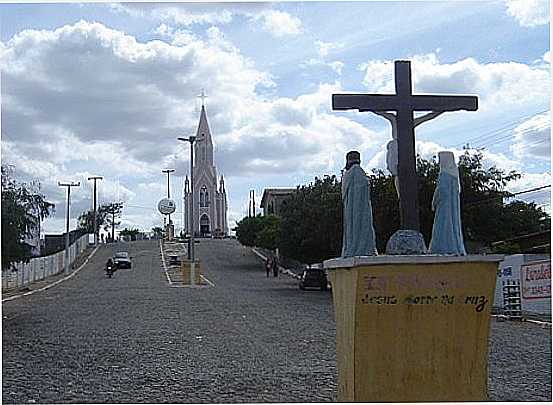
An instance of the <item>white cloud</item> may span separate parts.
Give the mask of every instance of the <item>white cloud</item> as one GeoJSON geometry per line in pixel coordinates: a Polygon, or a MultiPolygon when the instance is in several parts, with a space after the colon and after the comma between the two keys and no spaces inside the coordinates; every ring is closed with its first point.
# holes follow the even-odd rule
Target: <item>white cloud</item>
{"type": "Polygon", "coordinates": [[[216,24],[227,24],[231,22],[233,17],[233,13],[230,10],[224,9],[212,12],[200,11],[190,11],[182,8],[174,7],[156,7],[151,12],[151,16],[156,19],[164,21],[181,26],[190,26],[196,24],[207,24],[211,25],[216,24]]]}
{"type": "MultiPolygon", "coordinates": [[[[499,106],[521,106],[538,102],[549,103],[550,77],[550,63],[543,63],[531,65],[516,62],[494,63],[483,64],[472,58],[468,58],[451,63],[441,63],[435,53],[424,55],[415,55],[411,60],[414,93],[439,93],[472,94],[479,95],[479,110],[488,111],[499,106]]],[[[392,61],[370,61],[359,65],[358,69],[365,72],[363,83],[370,92],[389,93],[396,92],[393,79],[394,65],[392,61]]]]}
{"type": "Polygon", "coordinates": [[[526,27],[533,27],[548,24],[549,20],[549,0],[506,0],[507,13],[516,19],[521,26],[526,27]]]}
{"type": "Polygon", "coordinates": [[[303,32],[302,23],[300,19],[286,12],[274,9],[267,4],[260,3],[208,4],[196,3],[172,4],[137,3],[137,4],[126,3],[110,5],[109,9],[117,13],[125,13],[131,16],[147,18],[163,23],[157,28],[163,31],[169,25],[189,28],[195,25],[223,25],[231,23],[236,16],[241,16],[253,23],[260,23],[261,28],[276,37],[281,37],[297,35],[303,32]]]}
{"type": "MultiPolygon", "coordinates": [[[[137,215],[132,206],[154,206],[164,191],[157,187],[144,187],[162,181],[161,168],[172,167],[176,169],[173,192],[180,197],[180,178],[188,169],[188,148],[174,138],[196,131],[198,114],[194,109],[196,95],[203,86],[209,95],[207,110],[215,145],[215,160],[220,173],[227,177],[227,188],[232,188],[232,177],[281,173],[289,173],[292,179],[330,172],[343,165],[342,151],[357,148],[369,155],[381,142],[382,134],[373,131],[345,116],[338,116],[330,110],[331,93],[341,91],[340,84],[321,84],[314,92],[291,98],[283,97],[262,101],[255,88],[275,86],[269,75],[260,71],[214,27],[208,28],[206,40],[191,37],[181,43],[176,36],[183,31],[160,25],[156,31],[173,42],[155,41],[140,42],[133,37],[100,24],[83,21],[51,31],[23,31],[2,45],[2,161],[17,163],[17,175],[26,179],[41,179],[47,197],[63,205],[64,193],[57,185],[58,180],[79,180],[85,185],[89,174],[105,176],[100,186],[101,201],[123,199],[129,207],[125,215],[137,215]]],[[[90,207],[91,192],[84,186],[74,194],[74,215],[90,207]]],[[[60,223],[56,217],[47,222],[53,227],[60,223]]]]}
{"type": "Polygon", "coordinates": [[[339,76],[342,74],[342,70],[344,66],[344,63],[340,61],[332,61],[334,62],[330,62],[329,65],[339,76]]]}
{"type": "Polygon", "coordinates": [[[270,33],[276,37],[282,37],[286,36],[297,35],[302,32],[302,24],[300,19],[285,12],[274,10],[267,10],[255,16],[255,19],[261,21],[263,29],[270,33]]]}
{"type": "Polygon", "coordinates": [[[340,61],[325,62],[324,60],[315,58],[310,58],[298,65],[302,68],[307,68],[315,66],[324,66],[329,68],[333,70],[338,76],[342,76],[342,70],[344,66],[344,63],[340,61]]]}
{"type": "Polygon", "coordinates": [[[316,41],[315,43],[318,49],[318,53],[321,58],[327,57],[329,53],[334,50],[338,49],[343,48],[344,45],[339,43],[335,43],[319,41],[316,41]]]}
{"type": "Polygon", "coordinates": [[[551,116],[550,111],[537,115],[525,121],[514,129],[514,137],[515,143],[511,146],[511,150],[517,158],[521,159],[525,158],[534,159],[540,159],[549,161],[551,156],[551,116]]]}

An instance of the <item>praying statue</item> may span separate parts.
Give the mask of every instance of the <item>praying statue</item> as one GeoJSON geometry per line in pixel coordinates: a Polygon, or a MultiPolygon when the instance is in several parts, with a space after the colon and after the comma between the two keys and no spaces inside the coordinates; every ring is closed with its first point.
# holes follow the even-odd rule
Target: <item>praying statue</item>
{"type": "Polygon", "coordinates": [[[466,255],[462,233],[460,203],[460,189],[459,172],[452,152],[444,151],[438,153],[439,159],[440,171],[437,185],[432,202],[432,208],[435,212],[432,236],[428,253],[437,254],[466,255]]]}
{"type": "Polygon", "coordinates": [[[356,151],[349,151],[346,156],[346,170],[342,178],[343,227],[342,257],[365,256],[377,254],[370,196],[370,189],[369,180],[365,172],[360,165],[360,154],[356,151]]]}

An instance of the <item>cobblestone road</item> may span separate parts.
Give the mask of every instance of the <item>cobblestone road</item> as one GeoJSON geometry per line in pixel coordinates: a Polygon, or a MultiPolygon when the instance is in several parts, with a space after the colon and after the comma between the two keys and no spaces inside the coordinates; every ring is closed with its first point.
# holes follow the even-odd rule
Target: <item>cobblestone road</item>
{"type": "MultiPolygon", "coordinates": [[[[198,247],[205,274],[216,286],[202,289],[170,288],[160,267],[159,245],[154,241],[135,242],[124,246],[133,256],[134,270],[119,270],[111,280],[105,277],[102,266],[116,247],[102,248],[77,276],[49,290],[3,304],[3,403],[46,402],[322,402],[335,400],[336,380],[332,300],[330,292],[300,291],[292,278],[267,279],[258,258],[232,240],[202,240],[198,247]]],[[[551,329],[534,325],[494,322],[492,326],[490,376],[490,393],[493,400],[551,400],[551,329]]]]}

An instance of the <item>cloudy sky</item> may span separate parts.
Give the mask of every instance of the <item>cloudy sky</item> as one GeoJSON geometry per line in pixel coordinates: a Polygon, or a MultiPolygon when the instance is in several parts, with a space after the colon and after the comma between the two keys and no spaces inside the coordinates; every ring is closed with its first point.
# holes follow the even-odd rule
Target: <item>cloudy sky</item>
{"type": "MultiPolygon", "coordinates": [[[[247,213],[248,189],[255,189],[258,202],[264,187],[295,186],[327,174],[340,174],[347,150],[360,150],[365,168],[385,167],[385,146],[391,135],[388,121],[371,113],[331,111],[331,94],[343,92],[393,93],[393,60],[411,59],[415,93],[478,94],[479,111],[447,113],[417,128],[417,150],[427,158],[442,150],[460,151],[463,145],[486,148],[486,164],[523,172],[525,176],[510,188],[515,192],[550,183],[550,87],[549,6],[547,0],[499,0],[495,1],[429,1],[233,3],[99,3],[1,4],[1,162],[14,165],[18,180],[40,180],[44,194],[57,205],[57,213],[43,224],[43,232],[56,232],[64,230],[64,190],[57,186],[57,181],[81,181],[81,187],[72,192],[72,216],[91,207],[92,188],[86,177],[101,174],[100,201],[124,201],[123,226],[136,226],[146,230],[163,222],[155,207],[166,191],[163,168],[176,168],[172,181],[172,196],[182,197],[182,180],[189,166],[187,145],[177,143],[176,137],[195,134],[199,116],[197,95],[205,88],[208,118],[214,140],[216,166],[226,179],[231,227],[247,213]]],[[[549,191],[524,194],[549,209],[549,191]]],[[[176,225],[180,227],[182,215],[176,215],[176,225]]]]}

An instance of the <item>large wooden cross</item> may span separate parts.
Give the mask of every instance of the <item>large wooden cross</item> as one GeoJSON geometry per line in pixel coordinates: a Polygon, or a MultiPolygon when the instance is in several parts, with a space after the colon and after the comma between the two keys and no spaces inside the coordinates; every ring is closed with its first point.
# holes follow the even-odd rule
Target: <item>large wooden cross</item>
{"type": "Polygon", "coordinates": [[[478,107],[478,98],[474,96],[420,95],[412,95],[412,89],[410,61],[395,61],[395,80],[396,94],[332,94],[332,110],[343,110],[356,109],[360,111],[382,112],[395,111],[396,115],[398,138],[398,172],[400,203],[400,211],[401,229],[420,230],[417,190],[417,185],[414,122],[414,111],[432,111],[434,117],[443,112],[462,110],[475,111],[478,107]]]}

